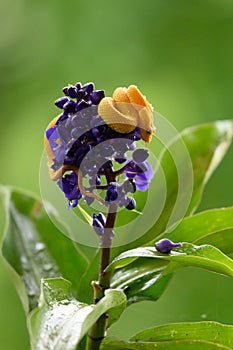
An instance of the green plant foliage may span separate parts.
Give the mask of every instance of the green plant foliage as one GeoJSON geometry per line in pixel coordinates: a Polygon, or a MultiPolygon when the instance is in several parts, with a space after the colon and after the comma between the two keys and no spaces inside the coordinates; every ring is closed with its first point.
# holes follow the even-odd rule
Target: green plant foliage
{"type": "Polygon", "coordinates": [[[142,349],[150,350],[154,349],[165,350],[186,350],[208,350],[227,349],[229,350],[233,348],[233,326],[221,324],[214,322],[195,322],[193,323],[178,323],[166,325],[148,329],[141,332],[132,337],[129,342],[120,341],[113,337],[108,337],[102,342],[101,350],[105,350],[109,349],[116,350],[124,349],[133,350],[144,350],[142,349]]]}
{"type": "Polygon", "coordinates": [[[106,290],[105,295],[97,305],[89,305],[79,302],[72,297],[71,292],[71,283],[61,278],[59,279],[48,279],[42,280],[40,302],[39,307],[32,312],[30,316],[29,323],[32,350],[48,349],[49,350],[75,350],[83,337],[102,314],[108,312],[109,317],[108,322],[109,326],[119,318],[125,307],[126,303],[125,294],[118,290],[106,290]]]}
{"type": "Polygon", "coordinates": [[[117,269],[114,273],[111,284],[111,288],[118,288],[123,289],[127,297],[128,304],[133,303],[137,301],[148,300],[157,300],[161,295],[167,286],[173,274],[164,275],[163,273],[168,264],[166,261],[161,260],[157,260],[156,263],[153,259],[141,258],[134,261],[128,265],[124,267],[117,269]]]}
{"type": "Polygon", "coordinates": [[[233,326],[228,325],[224,325],[216,322],[205,321],[203,322],[196,322],[178,323],[166,325],[148,329],[141,332],[132,337],[131,340],[137,342],[144,341],[149,342],[160,341],[193,340],[199,340],[208,341],[223,345],[232,348],[233,346],[233,326]]]}
{"type": "MultiPolygon", "coordinates": [[[[85,345],[85,335],[103,313],[109,313],[108,326],[117,320],[126,306],[126,299],[128,304],[143,300],[157,300],[166,288],[174,272],[180,268],[190,266],[200,267],[227,276],[233,277],[233,261],[225,255],[233,252],[232,238],[233,228],[233,208],[214,209],[193,215],[200,201],[204,187],[208,179],[225,154],[231,142],[233,130],[232,121],[222,121],[185,129],[180,138],[172,141],[168,149],[164,149],[160,156],[161,166],[165,175],[167,190],[167,195],[163,211],[151,229],[140,238],[126,245],[113,248],[112,253],[113,260],[106,270],[111,278],[111,289],[107,290],[104,296],[96,305],[92,305],[93,293],[91,282],[97,278],[99,269],[100,251],[96,250],[94,257],[90,263],[72,240],[61,233],[51,222],[49,216],[58,222],[59,220],[53,207],[49,205],[46,213],[40,200],[32,195],[10,188],[0,188],[5,197],[6,225],[2,248],[2,253],[12,274],[13,278],[26,311],[32,310],[29,321],[32,349],[38,350],[46,348],[51,350],[68,349],[73,350],[77,348],[83,350],[85,345]],[[169,222],[174,213],[177,203],[177,195],[179,191],[179,179],[172,153],[179,149],[179,142],[183,143],[189,152],[193,170],[193,190],[188,208],[184,218],[175,215],[178,221],[169,222]],[[177,241],[183,242],[181,247],[168,254],[161,254],[153,247],[137,247],[165,237],[177,241]],[[40,294],[40,284],[42,289],[40,294]]],[[[196,349],[230,349],[232,345],[232,329],[226,326],[209,322],[193,324],[193,328],[188,324],[169,325],[159,330],[161,339],[157,339],[157,329],[148,330],[140,333],[128,343],[108,336],[101,345],[101,350],[108,349],[196,349]],[[214,332],[225,335],[227,341],[223,341],[221,335],[212,339],[214,332]]],[[[158,182],[153,193],[155,203],[160,190],[158,182]]],[[[181,165],[184,160],[182,154],[178,160],[181,165]]]]}
{"type": "Polygon", "coordinates": [[[112,337],[105,339],[101,345],[100,350],[109,350],[107,349],[116,350],[152,350],[156,349],[161,350],[231,350],[232,348],[219,344],[215,343],[211,341],[199,340],[191,340],[169,341],[156,342],[148,343],[144,342],[136,343],[120,341],[112,337]]]}
{"type": "Polygon", "coordinates": [[[91,286],[90,281],[96,280],[98,276],[99,265],[100,259],[100,251],[98,250],[95,256],[91,262],[88,266],[80,282],[78,290],[78,295],[80,300],[87,303],[92,303],[93,299],[93,289],[91,286]]]}
{"type": "MultiPolygon", "coordinates": [[[[44,209],[40,200],[32,195],[14,189],[4,188],[6,213],[7,218],[5,231],[2,248],[2,253],[4,258],[11,267],[11,271],[21,299],[26,310],[31,309],[37,306],[40,292],[40,284],[41,278],[56,277],[62,276],[68,279],[72,282],[72,291],[76,293],[80,279],[86,268],[87,264],[86,260],[80,252],[76,244],[64,235],[53,225],[44,209]]],[[[55,210],[51,206],[51,211],[55,210]]]]}
{"type": "Polygon", "coordinates": [[[208,245],[197,246],[189,243],[183,243],[181,248],[179,248],[169,254],[162,254],[158,252],[153,247],[137,248],[123,253],[118,257],[114,259],[107,269],[107,271],[112,271],[113,275],[112,282],[112,287],[123,289],[130,301],[138,301],[150,298],[156,300],[162,293],[169,281],[172,272],[182,267],[192,266],[199,267],[228,276],[233,277],[233,260],[228,257],[215,247],[208,245]]]}
{"type": "MultiPolygon", "coordinates": [[[[186,215],[192,214],[197,207],[202,195],[203,189],[207,181],[217,166],[224,156],[231,142],[233,129],[233,125],[232,121],[220,121],[218,122],[201,125],[185,129],[181,134],[182,139],[189,152],[192,161],[194,186],[189,210],[186,215]]],[[[176,167],[168,150],[164,149],[161,153],[161,164],[166,178],[167,186],[167,198],[164,209],[159,219],[149,231],[139,239],[129,244],[112,249],[112,256],[117,257],[121,252],[143,245],[153,242],[156,237],[164,231],[176,201],[178,186],[176,167]]],[[[217,247],[226,249],[224,251],[229,252],[231,248],[231,231],[228,229],[231,224],[230,212],[224,213],[228,220],[224,229],[224,215],[221,210],[222,222],[217,224],[214,228],[214,221],[211,226],[213,230],[211,235],[206,235],[205,241],[199,243],[207,243],[215,245],[217,242],[217,247]],[[221,227],[221,231],[217,232],[217,225],[221,227]],[[223,237],[226,238],[223,243],[223,237]],[[222,235],[224,230],[225,236],[222,235]]],[[[98,262],[100,257],[98,252],[88,267],[79,289],[80,296],[86,302],[91,302],[92,298],[92,291],[90,287],[90,281],[96,279],[98,272],[98,262]]],[[[144,297],[151,297],[151,294],[155,296],[158,290],[154,291],[155,286],[151,285],[148,289],[143,291],[144,297]]],[[[192,242],[194,231],[184,238],[184,241],[192,242]]],[[[158,183],[154,194],[156,204],[156,197],[160,190],[158,183]]],[[[170,151],[177,146],[175,140],[169,147],[170,151]]],[[[175,241],[182,241],[177,232],[175,241]]],[[[203,232],[206,228],[201,228],[197,231],[203,232]]],[[[162,236],[168,236],[167,232],[162,236]]],[[[216,211],[216,222],[218,221],[216,211]]],[[[129,286],[126,282],[125,286],[129,286]]],[[[169,278],[166,278],[167,283],[169,278]]],[[[208,220],[206,214],[206,221],[208,220]]],[[[166,284],[164,279],[164,285],[166,284]]]]}
{"type": "Polygon", "coordinates": [[[197,244],[210,244],[218,248],[225,253],[228,254],[233,252],[233,207],[225,208],[209,210],[204,212],[199,213],[193,216],[184,218],[181,222],[175,229],[170,232],[166,232],[159,236],[159,240],[161,238],[167,237],[173,241],[184,241],[191,242],[197,244]]]}
{"type": "MultiPolygon", "coordinates": [[[[161,153],[160,163],[166,180],[167,195],[163,210],[160,216],[151,229],[138,239],[124,246],[113,249],[113,255],[114,257],[123,251],[148,244],[153,241],[158,235],[172,228],[166,227],[176,204],[179,182],[176,165],[171,155],[173,153],[179,155],[179,148],[181,143],[186,147],[189,153],[192,166],[193,176],[193,189],[188,209],[184,216],[192,215],[199,205],[202,195],[204,187],[212,174],[226,153],[232,141],[233,127],[233,123],[230,119],[223,121],[219,121],[207,124],[200,125],[186,129],[181,132],[181,138],[171,140],[168,150],[165,148],[161,153]]],[[[190,176],[190,169],[187,168],[186,159],[181,158],[188,156],[182,151],[178,160],[179,164],[184,164],[182,178],[187,180],[187,182],[191,181],[190,176]]],[[[160,197],[160,184],[156,181],[154,184],[153,192],[154,204],[160,197]]],[[[184,193],[187,183],[183,183],[182,185],[184,193]]],[[[183,217],[177,217],[178,222],[183,217]]],[[[153,210],[149,213],[153,216],[153,210]]]]}

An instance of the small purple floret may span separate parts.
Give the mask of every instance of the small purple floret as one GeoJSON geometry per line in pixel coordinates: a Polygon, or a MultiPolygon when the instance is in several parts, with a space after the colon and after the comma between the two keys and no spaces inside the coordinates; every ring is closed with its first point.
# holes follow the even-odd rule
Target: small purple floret
{"type": "Polygon", "coordinates": [[[106,223],[106,219],[104,215],[101,213],[97,214],[93,214],[93,218],[92,225],[96,233],[100,236],[102,236],[104,233],[104,228],[106,223]]]}
{"type": "Polygon", "coordinates": [[[94,84],[92,83],[89,83],[85,84],[83,87],[82,85],[82,89],[85,93],[90,94],[94,89],[94,84]]]}
{"type": "Polygon", "coordinates": [[[70,100],[66,97],[62,97],[58,99],[55,101],[55,104],[58,108],[63,109],[65,103],[69,101],[70,100]]]}
{"type": "Polygon", "coordinates": [[[90,99],[92,103],[96,105],[100,103],[99,102],[104,98],[104,94],[105,95],[103,90],[95,90],[97,91],[92,91],[90,94],[90,99]]]}
{"type": "Polygon", "coordinates": [[[133,197],[129,197],[128,199],[129,203],[126,205],[126,209],[130,210],[134,210],[136,207],[136,202],[134,198],[133,197]]]}
{"type": "Polygon", "coordinates": [[[132,156],[134,161],[139,164],[144,162],[149,156],[149,151],[146,149],[139,148],[141,149],[137,149],[134,151],[132,156]]]}
{"type": "Polygon", "coordinates": [[[159,253],[168,254],[172,251],[171,250],[181,247],[182,244],[180,243],[175,243],[168,239],[161,239],[161,240],[155,243],[155,247],[159,253]]]}
{"type": "Polygon", "coordinates": [[[78,94],[78,90],[76,86],[70,86],[67,91],[68,96],[70,96],[72,98],[76,98],[78,94]]]}
{"type": "Polygon", "coordinates": [[[106,193],[106,199],[105,197],[106,202],[112,202],[116,200],[118,196],[117,185],[117,183],[110,182],[108,185],[108,189],[106,193]]]}
{"type": "Polygon", "coordinates": [[[65,110],[69,113],[74,113],[75,111],[75,109],[76,105],[74,101],[70,100],[68,100],[63,106],[64,110],[65,110]]]}

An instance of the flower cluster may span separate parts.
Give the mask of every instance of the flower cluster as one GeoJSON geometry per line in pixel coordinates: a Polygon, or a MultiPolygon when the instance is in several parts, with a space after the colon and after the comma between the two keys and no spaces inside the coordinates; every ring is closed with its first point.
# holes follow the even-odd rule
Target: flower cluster
{"type": "MultiPolygon", "coordinates": [[[[68,200],[70,208],[77,206],[80,199],[84,197],[87,203],[90,204],[99,196],[93,194],[95,189],[106,190],[105,197],[102,201],[104,204],[115,203],[130,210],[134,209],[136,205],[135,199],[127,194],[132,194],[137,190],[143,191],[147,190],[149,183],[153,176],[153,171],[147,160],[149,153],[147,149],[142,148],[136,149],[135,141],[141,140],[139,127],[136,126],[133,131],[126,133],[121,133],[108,126],[98,113],[98,105],[104,97],[104,90],[95,90],[94,83],[89,83],[82,86],[80,82],[74,85],[65,87],[63,90],[64,96],[55,101],[55,105],[60,109],[62,109],[62,113],[49,124],[45,136],[45,146],[48,158],[49,169],[51,178],[56,181],[68,200]],[[112,177],[109,181],[105,172],[111,170],[112,177]],[[132,157],[128,160],[127,151],[132,151],[132,157]],[[121,183],[117,182],[117,177],[122,174],[121,183]],[[113,165],[118,163],[118,169],[114,171],[113,165]],[[82,185],[82,178],[86,179],[85,186],[82,185]],[[106,177],[108,183],[103,183],[103,177],[106,177]]],[[[93,218],[97,227],[100,232],[98,225],[103,226],[103,222],[98,217],[93,218]]]]}

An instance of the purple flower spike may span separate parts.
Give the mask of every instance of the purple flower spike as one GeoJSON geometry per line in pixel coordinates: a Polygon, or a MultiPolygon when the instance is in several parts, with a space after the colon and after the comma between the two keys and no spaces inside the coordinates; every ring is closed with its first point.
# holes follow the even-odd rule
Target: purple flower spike
{"type": "Polygon", "coordinates": [[[155,247],[159,253],[168,254],[172,251],[171,250],[181,247],[182,244],[180,243],[175,243],[168,239],[163,239],[155,243],[155,247]]]}
{"type": "MultiPolygon", "coordinates": [[[[79,200],[83,197],[88,205],[91,205],[96,197],[85,194],[85,191],[79,189],[80,184],[77,177],[80,169],[85,180],[85,187],[87,191],[91,193],[96,189],[105,191],[105,205],[109,205],[113,202],[120,207],[124,207],[132,211],[136,205],[135,200],[127,195],[137,192],[135,190],[146,191],[155,172],[146,160],[149,155],[148,150],[142,148],[135,150],[136,145],[136,141],[141,140],[141,134],[139,124],[135,129],[128,133],[117,131],[110,126],[98,113],[98,105],[105,96],[104,90],[95,90],[94,84],[90,82],[84,85],[78,82],[76,84],[67,86],[63,88],[63,93],[67,96],[59,98],[55,101],[55,105],[63,111],[54,123],[50,123],[46,132],[46,140],[49,144],[48,152],[49,166],[53,172],[60,170],[68,170],[65,174],[60,176],[57,182],[68,200],[69,206],[69,210],[79,204],[79,200]],[[132,157],[129,159],[128,151],[133,151],[132,157]],[[105,175],[112,173],[111,177],[105,175]],[[104,181],[101,180],[105,177],[104,181]]],[[[99,214],[93,217],[93,226],[100,229],[105,226],[105,219],[99,214]]],[[[103,199],[98,198],[102,203],[103,199]]]]}

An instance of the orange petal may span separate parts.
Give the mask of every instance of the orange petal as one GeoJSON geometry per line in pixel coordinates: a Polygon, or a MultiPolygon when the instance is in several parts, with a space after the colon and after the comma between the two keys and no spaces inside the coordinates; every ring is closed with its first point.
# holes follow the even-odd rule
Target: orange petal
{"type": "Polygon", "coordinates": [[[125,88],[120,87],[116,89],[115,90],[113,94],[113,98],[114,102],[117,102],[130,103],[130,101],[127,95],[127,89],[125,88]]]}
{"type": "Polygon", "coordinates": [[[106,123],[109,127],[118,132],[123,133],[128,133],[134,130],[137,125],[137,118],[135,118],[135,115],[130,114],[130,115],[122,113],[119,106],[129,108],[131,104],[125,103],[114,103],[113,99],[109,97],[104,97],[106,98],[102,99],[98,107],[98,112],[101,117],[106,123]]]}
{"type": "Polygon", "coordinates": [[[131,103],[139,105],[144,107],[148,107],[149,104],[148,103],[146,99],[141,93],[138,88],[134,85],[130,85],[127,90],[127,94],[129,99],[131,103]]]}

